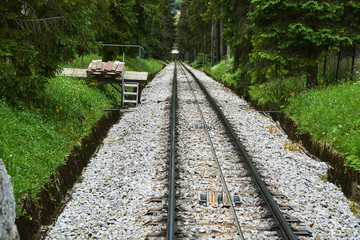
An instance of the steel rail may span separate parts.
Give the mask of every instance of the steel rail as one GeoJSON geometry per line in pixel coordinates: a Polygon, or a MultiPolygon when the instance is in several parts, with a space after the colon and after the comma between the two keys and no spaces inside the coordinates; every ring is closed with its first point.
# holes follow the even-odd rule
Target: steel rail
{"type": "Polygon", "coordinates": [[[223,174],[214,146],[208,129],[206,126],[207,126],[205,118],[204,118],[202,110],[201,110],[199,102],[195,94],[195,92],[190,82],[188,77],[185,72],[185,70],[181,69],[181,70],[184,74],[187,80],[187,82],[194,98],[203,123],[205,127],[204,128],[207,134],[208,139],[212,153],[214,157],[216,163],[221,179],[223,187],[225,191],[230,204],[231,209],[235,222],[235,224],[241,240],[244,240],[244,238],[240,225],[234,206],[232,199],[223,174]]]}
{"type": "Polygon", "coordinates": [[[195,74],[182,64],[187,71],[191,74],[206,96],[208,100],[212,106],[219,116],[221,120],[231,136],[237,148],[243,157],[245,161],[247,167],[259,190],[269,209],[274,217],[274,219],[279,228],[279,233],[283,239],[297,239],[291,228],[283,215],[280,210],[277,204],[270,193],[257,170],[238,137],[231,125],[220,108],[204,86],[200,81],[195,75],[195,74]]]}
{"type": "Polygon", "coordinates": [[[176,104],[177,96],[177,67],[175,62],[173,81],[172,91],[171,114],[171,139],[170,158],[169,181],[169,186],[168,207],[167,226],[166,239],[171,240],[175,239],[176,224],[175,220],[176,216],[175,208],[176,206],[175,193],[176,195],[175,184],[175,154],[176,132],[176,108],[177,102],[176,104]]]}

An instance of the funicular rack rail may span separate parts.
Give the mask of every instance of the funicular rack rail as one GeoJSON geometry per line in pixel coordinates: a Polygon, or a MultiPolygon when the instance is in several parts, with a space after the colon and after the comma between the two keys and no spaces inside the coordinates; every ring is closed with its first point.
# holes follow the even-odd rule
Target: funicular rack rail
{"type": "MultiPolygon", "coordinates": [[[[216,112],[224,126],[230,135],[236,148],[240,153],[244,160],[248,170],[273,217],[274,220],[278,228],[279,235],[284,239],[297,239],[292,230],[266,186],[260,175],[232,127],[222,111],[203,85],[195,75],[187,68],[182,64],[181,64],[191,75],[205,95],[211,106],[216,112]]],[[[166,239],[176,239],[175,232],[176,234],[176,208],[175,197],[176,192],[175,185],[175,155],[176,133],[175,135],[176,127],[176,109],[177,105],[176,101],[177,97],[176,90],[177,92],[177,77],[176,73],[177,69],[175,62],[175,67],[173,81],[173,92],[171,106],[171,144],[170,161],[169,184],[168,209],[167,230],[166,239]]]]}

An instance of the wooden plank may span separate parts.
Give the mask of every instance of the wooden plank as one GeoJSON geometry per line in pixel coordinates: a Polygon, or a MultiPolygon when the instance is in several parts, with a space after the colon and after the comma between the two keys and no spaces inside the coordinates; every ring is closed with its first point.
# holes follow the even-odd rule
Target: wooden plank
{"type": "Polygon", "coordinates": [[[96,70],[101,70],[102,65],[102,61],[101,60],[97,60],[96,63],[96,70]]]}
{"type": "Polygon", "coordinates": [[[96,68],[96,61],[95,60],[91,60],[93,61],[89,64],[88,69],[88,70],[92,71],[90,70],[95,70],[96,68]]]}
{"type": "Polygon", "coordinates": [[[117,66],[119,63],[119,61],[115,61],[111,69],[111,71],[114,71],[114,73],[117,66]]]}
{"type": "Polygon", "coordinates": [[[124,78],[124,79],[129,81],[133,80],[138,81],[147,81],[148,76],[148,72],[139,72],[129,71],[125,71],[124,78]]]}
{"type": "Polygon", "coordinates": [[[87,75],[88,70],[86,69],[78,69],[68,68],[64,68],[61,74],[61,75],[65,76],[74,77],[84,78],[88,76],[87,75]]]}
{"type": "Polygon", "coordinates": [[[124,63],[123,62],[119,62],[116,68],[115,72],[117,73],[121,73],[123,71],[124,67],[124,63]]]}
{"type": "Polygon", "coordinates": [[[111,71],[112,67],[114,63],[112,61],[108,61],[104,66],[104,70],[107,72],[111,71]]]}

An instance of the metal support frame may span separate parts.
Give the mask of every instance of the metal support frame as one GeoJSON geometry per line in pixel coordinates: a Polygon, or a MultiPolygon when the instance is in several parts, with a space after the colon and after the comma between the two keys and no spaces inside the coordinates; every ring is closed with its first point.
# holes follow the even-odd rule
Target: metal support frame
{"type": "Polygon", "coordinates": [[[141,51],[142,49],[145,54],[145,51],[143,47],[139,45],[130,45],[114,44],[102,44],[103,46],[108,47],[134,47],[139,48],[139,72],[141,72],[141,51]]]}
{"type": "MultiPolygon", "coordinates": [[[[114,44],[110,44],[104,43],[103,46],[108,47],[129,47],[134,48],[134,47],[139,49],[139,58],[138,56],[139,62],[139,72],[141,72],[141,50],[143,50],[145,54],[145,51],[143,47],[139,45],[132,45],[114,44]]],[[[124,105],[124,90],[125,92],[124,86],[125,82],[124,84],[125,67],[125,65],[124,64],[124,68],[122,72],[122,84],[121,103],[123,107],[124,105]]],[[[124,53],[123,55],[123,62],[124,60],[124,53]]]]}

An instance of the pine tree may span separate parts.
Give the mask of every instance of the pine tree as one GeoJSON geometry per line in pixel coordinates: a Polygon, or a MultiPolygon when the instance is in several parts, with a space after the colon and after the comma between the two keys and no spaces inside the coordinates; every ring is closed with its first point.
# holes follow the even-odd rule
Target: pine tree
{"type": "Polygon", "coordinates": [[[325,52],[331,49],[338,49],[341,43],[347,45],[351,45],[359,36],[359,4],[354,1],[312,1],[306,0],[294,1],[288,0],[284,1],[276,0],[270,0],[265,2],[260,0],[252,0],[253,9],[248,16],[254,27],[253,35],[251,39],[254,47],[251,58],[254,64],[252,72],[252,78],[254,82],[262,82],[274,78],[280,78],[291,75],[298,75],[305,72],[307,77],[307,86],[310,88],[318,84],[317,75],[318,64],[321,57],[325,52]]]}

